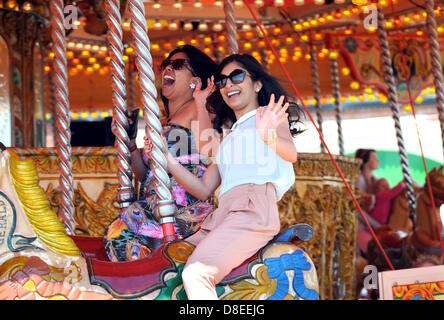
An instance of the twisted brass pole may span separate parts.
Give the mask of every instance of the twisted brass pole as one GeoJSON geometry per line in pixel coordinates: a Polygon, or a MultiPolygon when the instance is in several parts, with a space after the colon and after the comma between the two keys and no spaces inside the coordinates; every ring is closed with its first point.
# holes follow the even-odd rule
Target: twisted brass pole
{"type": "Polygon", "coordinates": [[[384,78],[387,85],[388,93],[388,98],[390,105],[395,128],[402,172],[406,185],[406,189],[407,191],[406,196],[409,202],[410,216],[413,222],[415,221],[416,203],[413,187],[413,182],[410,173],[409,164],[404,142],[400,121],[400,115],[398,101],[397,92],[390,54],[389,46],[387,38],[387,33],[385,27],[385,18],[379,5],[377,9],[378,15],[378,35],[383,66],[384,78]]]}
{"type": "Polygon", "coordinates": [[[115,145],[118,155],[117,160],[119,188],[117,194],[117,200],[121,208],[128,207],[135,199],[134,189],[132,183],[131,157],[129,149],[129,137],[127,132],[129,125],[127,116],[127,105],[125,73],[125,64],[123,58],[123,50],[121,20],[120,7],[120,0],[108,0],[105,2],[106,14],[106,21],[108,28],[107,37],[109,45],[109,52],[111,60],[112,86],[113,118],[112,131],[116,138],[115,145]]]}
{"type": "Polygon", "coordinates": [[[60,174],[59,183],[61,191],[61,207],[59,213],[67,233],[73,235],[75,232],[75,224],[73,218],[74,209],[73,200],[74,193],[73,188],[71,151],[71,140],[68,97],[66,48],[65,37],[65,30],[63,22],[64,17],[63,8],[64,4],[63,0],[50,0],[50,9],[51,15],[50,19],[51,27],[51,37],[53,44],[54,55],[52,77],[55,100],[56,124],[57,129],[55,134],[58,146],[57,150],[59,161],[60,174]]]}
{"type": "Polygon", "coordinates": [[[432,70],[434,81],[436,99],[439,121],[440,121],[441,133],[443,148],[444,153],[444,90],[442,68],[439,39],[438,38],[437,25],[435,16],[434,5],[434,0],[427,0],[425,1],[427,16],[426,21],[430,51],[432,70]]]}
{"type": "Polygon", "coordinates": [[[58,143],[56,138],[57,134],[56,117],[56,103],[55,90],[53,70],[54,69],[53,64],[52,62],[51,65],[51,72],[49,72],[48,77],[48,83],[50,96],[49,97],[49,107],[51,118],[52,125],[51,127],[53,132],[54,140],[54,147],[58,148],[58,143]]]}
{"type": "Polygon", "coordinates": [[[134,57],[130,57],[129,62],[130,60],[128,71],[128,100],[129,110],[132,111],[136,108],[135,105],[135,99],[136,95],[135,92],[135,88],[134,69],[133,71],[134,63],[134,57]]]}
{"type": "MultiPolygon", "coordinates": [[[[316,103],[315,107],[318,125],[319,130],[322,135],[323,135],[322,124],[323,122],[321,108],[321,97],[320,88],[319,75],[317,61],[317,55],[313,45],[311,45],[310,48],[311,64],[311,68],[312,80],[313,84],[314,96],[316,103]]],[[[321,151],[321,152],[325,152],[325,148],[321,141],[320,147],[321,151]]]]}
{"type": "Polygon", "coordinates": [[[230,54],[237,54],[239,51],[237,40],[236,24],[234,16],[234,6],[232,0],[225,0],[224,3],[224,7],[225,19],[227,31],[227,36],[228,46],[230,50],[230,54]]]}
{"type": "Polygon", "coordinates": [[[338,138],[339,151],[340,155],[344,155],[344,144],[342,130],[341,106],[340,101],[340,89],[339,80],[338,63],[336,59],[332,58],[330,60],[330,64],[332,84],[333,94],[334,100],[335,114],[337,126],[338,138]]]}
{"type": "Polygon", "coordinates": [[[155,212],[162,224],[164,234],[164,238],[174,238],[174,216],[176,211],[176,207],[170,189],[170,180],[168,175],[166,157],[167,148],[163,142],[163,133],[160,118],[161,115],[157,101],[157,91],[155,85],[155,78],[153,70],[153,61],[150,52],[150,42],[147,33],[147,27],[143,2],[140,0],[129,0],[129,9],[132,21],[131,26],[131,31],[133,36],[136,58],[136,64],[139,74],[139,80],[141,89],[144,121],[148,124],[145,129],[147,137],[151,140],[153,145],[150,157],[150,166],[155,178],[155,190],[158,197],[155,212]]]}

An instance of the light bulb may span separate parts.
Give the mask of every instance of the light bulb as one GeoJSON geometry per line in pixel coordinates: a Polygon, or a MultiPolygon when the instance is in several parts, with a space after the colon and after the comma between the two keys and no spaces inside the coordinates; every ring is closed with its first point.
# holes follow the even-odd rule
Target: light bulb
{"type": "Polygon", "coordinates": [[[262,0],[255,0],[254,3],[254,4],[256,7],[260,7],[264,6],[264,1],[262,0]]]}
{"type": "Polygon", "coordinates": [[[185,31],[189,31],[193,30],[193,24],[190,22],[186,22],[183,27],[183,28],[185,31]]]}
{"type": "Polygon", "coordinates": [[[234,3],[235,6],[238,7],[243,7],[244,4],[242,0],[235,0],[234,3]]]}
{"type": "Polygon", "coordinates": [[[208,25],[204,22],[202,23],[200,23],[198,28],[200,32],[201,31],[207,31],[208,29],[208,25]]]}
{"type": "Polygon", "coordinates": [[[243,24],[242,27],[242,31],[250,31],[251,29],[251,25],[249,24],[243,24]]]}
{"type": "Polygon", "coordinates": [[[174,31],[178,29],[178,24],[176,22],[172,22],[168,25],[168,29],[174,31]]]}
{"type": "Polygon", "coordinates": [[[197,8],[202,8],[202,4],[200,0],[196,0],[194,3],[194,7],[197,8]]]}
{"type": "Polygon", "coordinates": [[[213,26],[213,31],[218,32],[222,31],[223,29],[223,25],[220,23],[215,23],[213,26]]]}
{"type": "Polygon", "coordinates": [[[32,4],[29,2],[25,2],[23,5],[23,10],[27,11],[31,11],[32,9],[32,4]]]}
{"type": "Polygon", "coordinates": [[[157,20],[154,24],[153,27],[154,30],[161,30],[163,26],[162,25],[160,22],[160,21],[157,20]]]}

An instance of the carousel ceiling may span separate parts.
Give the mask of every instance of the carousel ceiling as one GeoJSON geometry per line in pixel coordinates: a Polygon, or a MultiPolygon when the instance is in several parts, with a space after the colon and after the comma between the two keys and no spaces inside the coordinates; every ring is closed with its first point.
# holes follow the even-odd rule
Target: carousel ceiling
{"type": "MultiPolygon", "coordinates": [[[[377,41],[376,30],[372,21],[372,3],[361,0],[247,0],[262,25],[299,91],[307,104],[311,104],[314,93],[310,49],[312,45],[316,54],[322,103],[331,103],[332,89],[332,77],[330,69],[330,59],[336,56],[338,61],[341,102],[360,101],[371,99],[387,102],[384,92],[377,88],[382,86],[381,81],[366,81],[357,69],[356,60],[353,64],[341,49],[357,46],[361,48],[377,41]],[[354,42],[348,39],[361,39],[354,42]]],[[[105,5],[103,0],[64,1],[78,8],[78,18],[66,33],[69,80],[69,97],[71,111],[104,112],[112,110],[111,91],[111,80],[106,36],[105,5]]],[[[227,38],[223,1],[213,0],[151,0],[144,2],[147,24],[155,70],[167,53],[176,47],[185,44],[194,44],[218,61],[229,53],[227,38]]],[[[293,93],[276,58],[268,47],[249,10],[242,1],[233,1],[239,51],[252,54],[259,60],[293,93]]],[[[411,0],[393,0],[393,8],[389,0],[380,0],[379,5],[383,8],[389,37],[394,37],[397,30],[406,38],[426,41],[426,16],[423,2],[411,0]]],[[[121,0],[122,26],[128,75],[133,68],[134,51],[132,47],[131,26],[126,0],[121,0]]],[[[19,10],[32,10],[49,19],[48,1],[38,0],[28,1],[0,0],[0,7],[19,10]]],[[[444,32],[440,24],[444,18],[441,8],[441,3],[437,2],[435,12],[439,33],[444,32]]],[[[50,73],[52,53],[49,46],[46,71],[50,73]]],[[[136,105],[139,100],[138,84],[135,82],[136,105]]],[[[375,59],[378,55],[378,50],[368,53],[375,59]]],[[[424,90],[424,85],[414,97],[419,97],[424,90]]],[[[363,54],[361,58],[371,59],[363,54]]]]}

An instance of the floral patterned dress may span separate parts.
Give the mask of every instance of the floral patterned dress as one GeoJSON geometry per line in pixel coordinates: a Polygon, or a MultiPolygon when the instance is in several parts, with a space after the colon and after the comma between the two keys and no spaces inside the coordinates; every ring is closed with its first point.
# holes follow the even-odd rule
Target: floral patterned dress
{"type": "MultiPolygon", "coordinates": [[[[162,241],[163,235],[161,225],[153,214],[157,196],[154,187],[154,176],[151,171],[148,171],[140,187],[139,200],[127,208],[110,224],[105,232],[105,246],[109,259],[113,262],[138,260],[147,257],[162,241]]],[[[188,193],[182,187],[169,172],[172,194],[176,203],[177,211],[175,219],[175,225],[176,233],[179,238],[185,238],[198,230],[207,215],[214,210],[214,200],[201,201],[188,193]]],[[[169,151],[185,168],[198,177],[201,178],[205,172],[209,163],[206,157],[198,153],[191,130],[175,124],[168,124],[163,126],[164,134],[167,139],[169,151]]],[[[144,157],[144,161],[148,164],[148,160],[144,157]]]]}

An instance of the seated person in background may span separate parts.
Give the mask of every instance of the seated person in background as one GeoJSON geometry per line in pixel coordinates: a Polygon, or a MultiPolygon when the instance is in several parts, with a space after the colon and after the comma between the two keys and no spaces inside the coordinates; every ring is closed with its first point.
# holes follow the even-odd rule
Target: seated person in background
{"type": "MultiPolygon", "coordinates": [[[[379,168],[379,160],[376,151],[373,149],[357,149],[354,157],[362,160],[362,162],[358,176],[355,183],[355,188],[359,190],[359,204],[363,210],[363,214],[371,227],[374,229],[382,225],[374,219],[368,214],[373,208],[375,203],[374,186],[377,179],[373,172],[379,168]]],[[[365,255],[367,247],[367,243],[373,238],[363,218],[358,214],[358,248],[357,255],[365,255]]]]}
{"type": "Polygon", "coordinates": [[[391,207],[392,203],[392,200],[404,190],[404,184],[402,181],[395,187],[390,189],[389,182],[384,178],[380,178],[375,184],[375,204],[373,208],[369,213],[371,217],[381,224],[385,226],[388,222],[391,207]]]}

